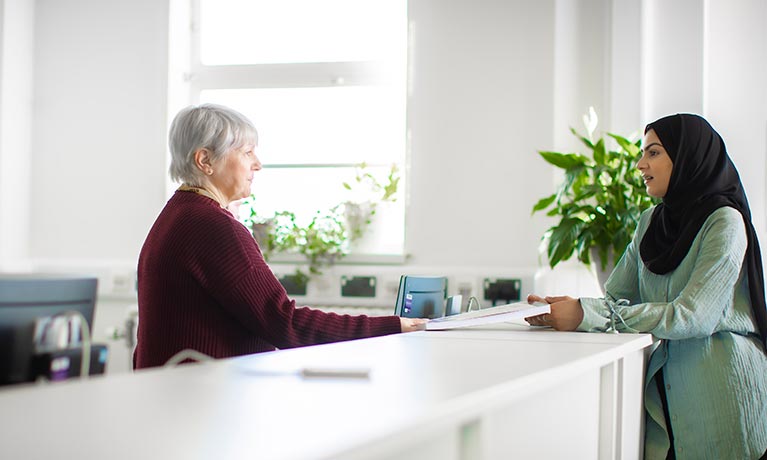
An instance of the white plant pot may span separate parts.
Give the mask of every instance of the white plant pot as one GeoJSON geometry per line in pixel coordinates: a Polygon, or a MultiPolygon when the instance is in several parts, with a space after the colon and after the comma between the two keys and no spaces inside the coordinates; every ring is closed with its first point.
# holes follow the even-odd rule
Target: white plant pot
{"type": "Polygon", "coordinates": [[[608,249],[608,262],[606,268],[602,269],[600,256],[597,248],[595,247],[590,248],[592,269],[598,281],[598,283],[603,295],[605,294],[605,284],[612,272],[615,266],[614,254],[612,249],[608,249]]]}

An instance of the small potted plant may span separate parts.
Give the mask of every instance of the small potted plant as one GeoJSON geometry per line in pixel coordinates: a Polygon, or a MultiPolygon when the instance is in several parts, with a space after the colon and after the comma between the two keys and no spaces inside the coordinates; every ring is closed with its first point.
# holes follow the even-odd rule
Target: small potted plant
{"type": "Polygon", "coordinates": [[[255,208],[255,197],[252,195],[241,203],[249,209],[249,215],[242,222],[251,229],[267,261],[273,253],[302,254],[308,262],[308,274],[298,268],[290,281],[305,290],[306,284],[312,275],[321,275],[324,268],[333,264],[348,254],[350,242],[362,237],[371,221],[378,203],[395,200],[399,179],[397,166],[393,164],[383,185],[367,169],[366,163],[362,163],[357,168],[354,182],[342,182],[345,189],[355,192],[355,196],[364,198],[361,203],[348,201],[336,205],[325,211],[318,211],[305,226],[299,225],[295,213],[288,211],[281,211],[268,218],[259,215],[255,208]]]}
{"type": "Polygon", "coordinates": [[[268,252],[297,253],[304,255],[309,262],[309,275],[318,275],[322,273],[322,268],[333,264],[339,259],[346,255],[346,232],[342,217],[337,206],[323,213],[318,211],[307,225],[303,227],[297,224],[295,213],[284,211],[275,214],[268,240],[268,252]]]}
{"type": "Polygon", "coordinates": [[[546,210],[547,216],[560,218],[558,223],[547,230],[543,237],[547,248],[548,261],[551,268],[575,255],[583,264],[590,265],[597,257],[600,263],[596,270],[602,287],[613,264],[621,257],[632,237],[642,212],[655,204],[655,200],[646,194],[641,175],[635,166],[641,152],[641,140],[631,141],[624,137],[611,133],[595,138],[594,133],[598,123],[597,115],[592,107],[584,118],[587,134],[583,136],[571,127],[571,131],[587,149],[588,154],[545,151],[538,152],[544,160],[564,171],[564,179],[553,194],[539,200],[533,207],[532,213],[546,210]],[[616,145],[609,148],[608,143],[616,145]]]}
{"type": "Polygon", "coordinates": [[[379,203],[396,201],[399,182],[398,168],[396,164],[392,164],[384,183],[380,182],[367,168],[367,164],[363,162],[356,168],[354,181],[342,182],[343,187],[353,194],[354,199],[343,202],[344,211],[350,240],[354,241],[360,239],[364,234],[367,227],[371,224],[374,217],[379,203]]]}

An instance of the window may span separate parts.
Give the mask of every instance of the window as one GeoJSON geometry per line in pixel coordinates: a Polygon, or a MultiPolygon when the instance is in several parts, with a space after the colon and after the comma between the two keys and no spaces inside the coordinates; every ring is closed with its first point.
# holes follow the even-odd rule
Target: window
{"type": "Polygon", "coordinates": [[[397,165],[401,179],[397,202],[384,204],[388,208],[373,221],[374,234],[383,235],[356,251],[374,254],[402,254],[404,243],[404,170],[406,145],[405,100],[407,37],[406,1],[400,0],[191,0],[191,63],[186,77],[191,103],[214,102],[232,107],[249,117],[259,131],[259,156],[265,167],[254,180],[255,209],[261,215],[268,216],[283,210],[294,212],[300,221],[307,222],[317,211],[326,210],[344,201],[357,199],[342,184],[354,179],[357,164],[366,163],[365,170],[384,182],[393,164],[397,165]]]}

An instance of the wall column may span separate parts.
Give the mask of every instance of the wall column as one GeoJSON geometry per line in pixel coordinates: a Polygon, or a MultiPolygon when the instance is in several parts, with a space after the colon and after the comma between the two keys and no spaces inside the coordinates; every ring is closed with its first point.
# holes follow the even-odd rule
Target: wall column
{"type": "Polygon", "coordinates": [[[0,0],[0,271],[16,271],[25,269],[28,264],[29,246],[29,228],[31,211],[30,188],[30,170],[33,93],[32,89],[34,45],[34,2],[23,0],[0,0]]]}

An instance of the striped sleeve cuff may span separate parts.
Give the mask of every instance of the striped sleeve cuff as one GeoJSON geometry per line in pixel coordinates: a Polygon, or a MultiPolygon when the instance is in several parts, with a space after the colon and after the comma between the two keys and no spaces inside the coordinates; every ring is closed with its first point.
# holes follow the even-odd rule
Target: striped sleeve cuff
{"type": "Polygon", "coordinates": [[[579,300],[583,310],[583,319],[577,329],[578,331],[593,332],[604,332],[607,328],[610,314],[608,309],[605,305],[603,299],[591,298],[580,298],[579,300]]]}

